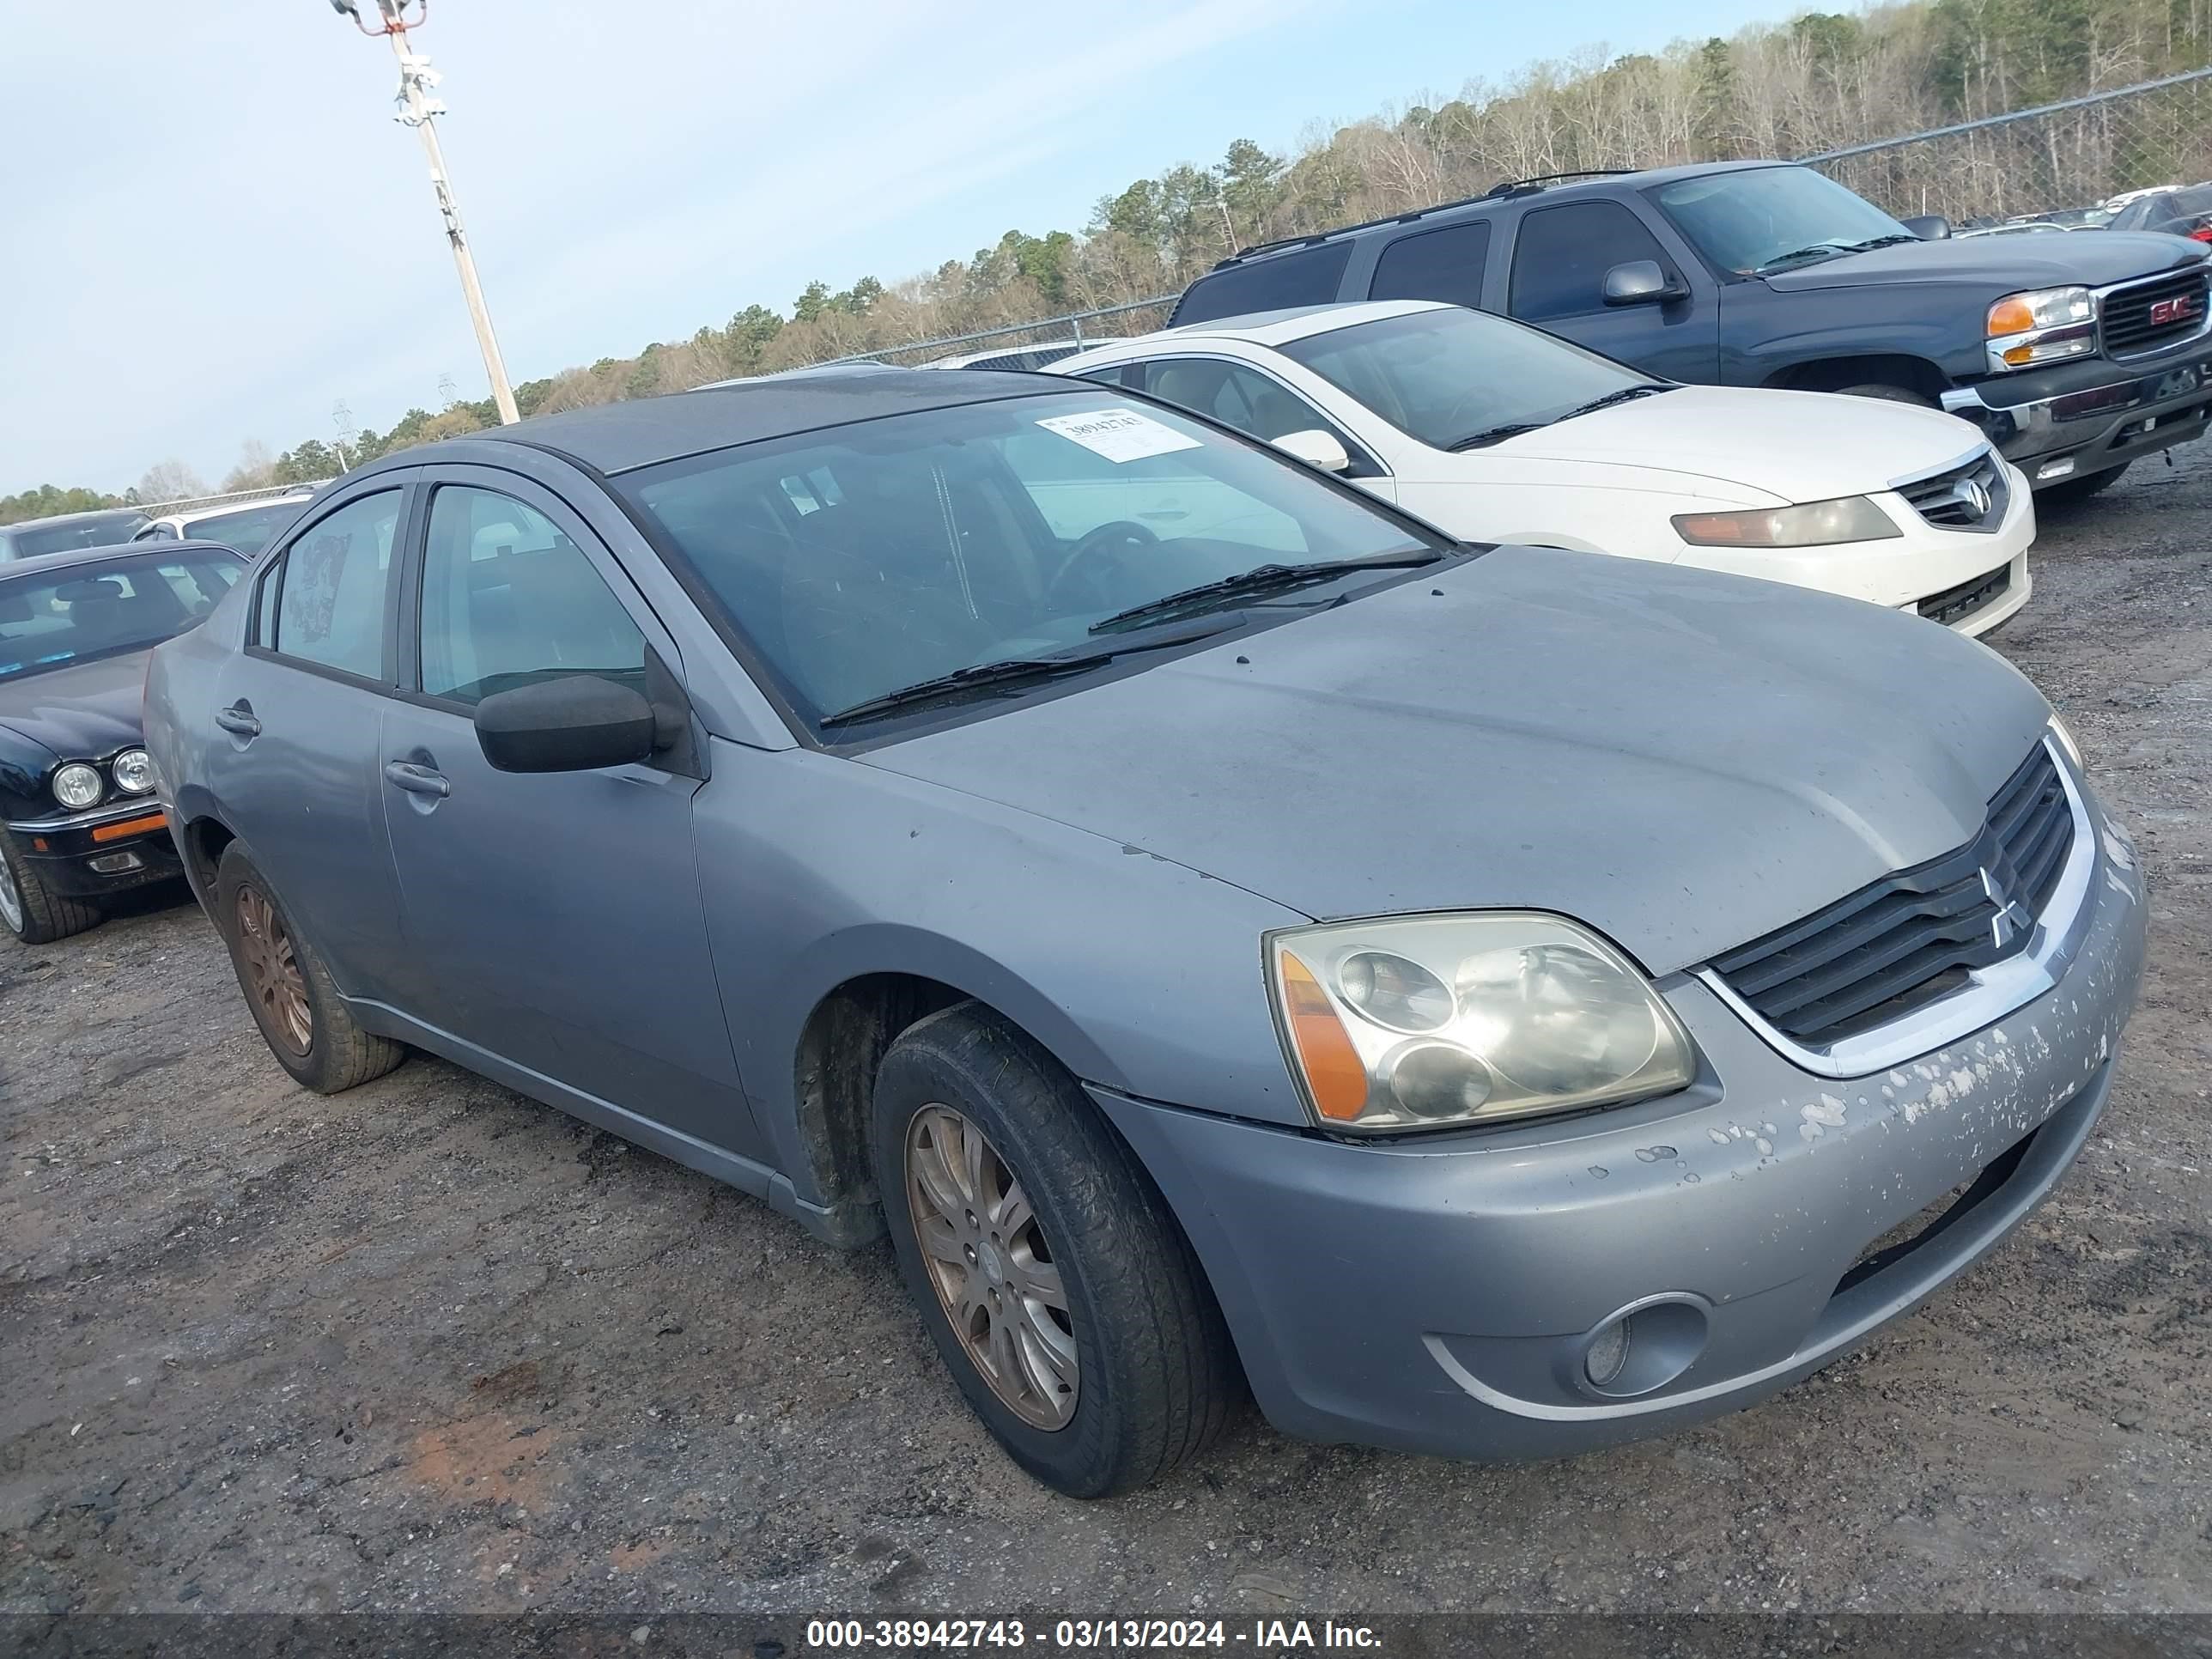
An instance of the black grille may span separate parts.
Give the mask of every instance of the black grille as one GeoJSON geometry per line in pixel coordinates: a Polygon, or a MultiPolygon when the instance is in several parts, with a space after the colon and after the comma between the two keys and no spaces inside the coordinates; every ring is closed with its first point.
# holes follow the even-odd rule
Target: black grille
{"type": "Polygon", "coordinates": [[[1992,799],[1981,835],[1954,852],[1886,877],[1824,909],[1714,960],[1713,967],[1735,994],[1777,1030],[1801,1043],[1827,1043],[1886,1024],[1966,982],[1968,972],[2019,952],[2030,937],[2017,907],[2039,918],[2047,905],[2073,842],[2073,815],[2054,760],[2041,743],[1992,799]]]}
{"type": "Polygon", "coordinates": [[[1900,486],[1899,491],[1930,526],[1954,530],[1993,532],[2001,526],[2008,511],[2009,489],[2006,471],[1992,452],[1984,451],[1961,466],[1900,486]]]}
{"type": "Polygon", "coordinates": [[[1920,600],[1916,606],[1920,616],[1948,625],[1973,615],[2003,594],[2008,587],[2010,571],[2008,563],[1978,577],[1920,600]]]}
{"type": "Polygon", "coordinates": [[[2100,323],[2103,347],[2108,356],[2117,358],[2142,355],[2201,331],[2207,316],[2208,277],[2201,269],[2130,286],[2105,296],[2100,323]]]}

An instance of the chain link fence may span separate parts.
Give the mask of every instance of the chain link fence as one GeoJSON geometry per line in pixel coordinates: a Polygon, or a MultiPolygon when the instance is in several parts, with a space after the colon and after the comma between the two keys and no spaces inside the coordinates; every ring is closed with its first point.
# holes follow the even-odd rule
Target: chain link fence
{"type": "Polygon", "coordinates": [[[1801,158],[1900,217],[1938,213],[1966,228],[2068,209],[2088,209],[2122,191],[2212,179],[2212,69],[1900,137],[1801,158]]]}
{"type": "MultiPolygon", "coordinates": [[[[1902,218],[1938,213],[1968,229],[2069,209],[2090,209],[2125,191],[2212,179],[2212,67],[1906,136],[1798,158],[1902,218]]],[[[914,367],[946,356],[1139,334],[1164,326],[1178,295],[1170,294],[1115,306],[915,343],[830,360],[834,363],[877,362],[914,367]]]]}

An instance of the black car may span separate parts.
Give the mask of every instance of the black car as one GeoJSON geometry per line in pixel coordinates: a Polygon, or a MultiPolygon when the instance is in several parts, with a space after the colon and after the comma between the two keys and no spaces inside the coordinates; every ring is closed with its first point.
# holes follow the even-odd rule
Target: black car
{"type": "Polygon", "coordinates": [[[0,526],[0,562],[13,562],[86,548],[104,547],[128,541],[150,522],[147,514],[136,507],[127,507],[53,515],[0,526]]]}
{"type": "Polygon", "coordinates": [[[2109,231],[2148,230],[2180,235],[2201,241],[2212,241],[2212,185],[2202,185],[2141,197],[2124,205],[2103,227],[2109,231]]]}
{"type": "Polygon", "coordinates": [[[1852,392],[1941,407],[1978,424],[2039,490],[2084,495],[2111,483],[2132,459],[2203,434],[2212,404],[2212,287],[2204,246],[2161,234],[1951,236],[1941,218],[1901,222],[1809,167],[1752,161],[1509,182],[1479,198],[1245,251],[1197,279],[1181,298],[1170,325],[1351,300],[1428,299],[1508,314],[1660,377],[1694,383],[1852,392]]]}
{"type": "Polygon", "coordinates": [[[160,642],[198,624],[247,567],[242,556],[219,543],[176,542],[154,548],[107,546],[30,558],[0,565],[0,922],[26,944],[44,944],[83,930],[100,920],[99,902],[110,895],[183,874],[142,743],[141,704],[148,653],[160,642]]]}

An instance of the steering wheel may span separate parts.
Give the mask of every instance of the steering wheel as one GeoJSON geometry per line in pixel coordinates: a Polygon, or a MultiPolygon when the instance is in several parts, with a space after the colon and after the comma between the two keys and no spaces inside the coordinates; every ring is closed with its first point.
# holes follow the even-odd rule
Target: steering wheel
{"type": "Polygon", "coordinates": [[[1155,532],[1140,523],[1127,520],[1109,521],[1097,526],[1081,538],[1047,585],[1046,600],[1057,601],[1062,597],[1074,574],[1110,554],[1117,556],[1131,549],[1158,544],[1160,539],[1155,532]]]}

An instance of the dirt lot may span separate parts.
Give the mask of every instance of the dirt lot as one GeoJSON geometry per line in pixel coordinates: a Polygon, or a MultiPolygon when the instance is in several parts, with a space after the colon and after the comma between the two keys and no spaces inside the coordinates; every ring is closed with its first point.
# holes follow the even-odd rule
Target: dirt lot
{"type": "Polygon", "coordinates": [[[2154,900],[2152,969],[2108,1118],[2057,1195],[1997,1255],[1856,1356],[1774,1403],[1670,1440],[1563,1463],[1494,1469],[1288,1442],[1249,1419],[1204,1467],[1134,1498],[1091,1507],[1054,1498],[1012,1470],[969,1419],[908,1310],[884,1254],[836,1255],[751,1200],[441,1063],[417,1059],[377,1085],[329,1100],[293,1088],[256,1037],[213,933],[195,908],[162,902],[36,953],[0,942],[0,1611],[409,1609],[896,1614],[1047,1607],[1060,1612],[1826,1609],[2212,1610],[2212,1417],[2208,1416],[2212,927],[2212,455],[2148,465],[2098,503],[2045,522],[2033,602],[1998,641],[2074,722],[2105,796],[2142,842],[2154,900]]]}

